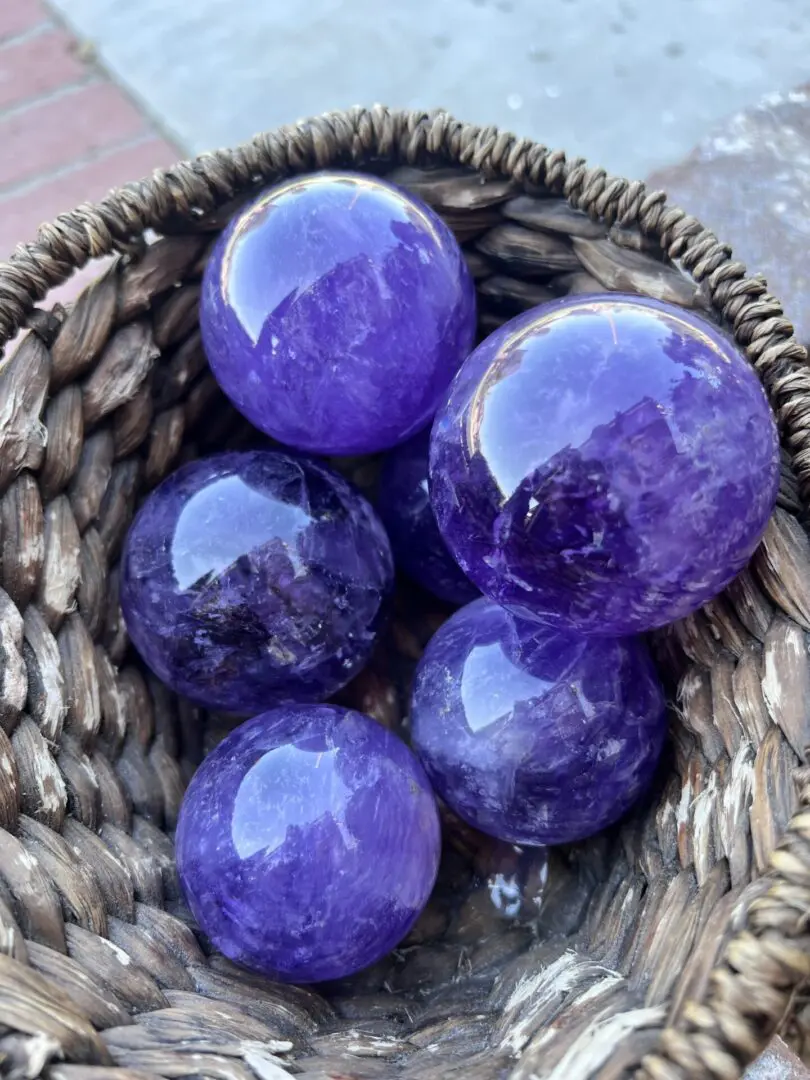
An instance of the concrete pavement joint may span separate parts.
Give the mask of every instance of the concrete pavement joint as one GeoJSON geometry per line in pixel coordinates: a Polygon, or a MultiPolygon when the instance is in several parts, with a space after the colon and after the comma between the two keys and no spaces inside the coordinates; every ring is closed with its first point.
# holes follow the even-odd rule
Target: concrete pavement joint
{"type": "Polygon", "coordinates": [[[167,142],[181,149],[181,156],[186,158],[191,155],[186,143],[172,126],[168,118],[155,109],[152,102],[135,88],[130,81],[120,78],[119,74],[112,69],[101,54],[97,43],[92,34],[84,34],[60,7],[51,0],[45,0],[54,25],[72,36],[78,45],[88,50],[92,57],[84,62],[92,66],[102,78],[106,79],[121,90],[144,117],[156,134],[167,142]]]}
{"type": "Polygon", "coordinates": [[[642,176],[658,164],[681,157],[717,120],[744,106],[772,88],[789,88],[806,78],[810,28],[810,0],[658,0],[579,0],[575,3],[505,0],[411,0],[407,5],[359,0],[314,0],[302,5],[242,0],[145,0],[130,5],[117,0],[49,0],[79,36],[91,39],[103,62],[148,109],[164,131],[179,132],[181,143],[193,152],[238,143],[255,132],[334,108],[382,100],[393,107],[433,107],[442,104],[466,121],[498,124],[627,176],[642,176]]]}

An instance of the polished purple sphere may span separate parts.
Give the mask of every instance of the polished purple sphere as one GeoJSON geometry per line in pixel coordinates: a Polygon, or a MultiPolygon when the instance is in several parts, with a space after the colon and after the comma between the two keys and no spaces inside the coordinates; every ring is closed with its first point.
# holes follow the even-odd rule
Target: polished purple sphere
{"type": "Polygon", "coordinates": [[[455,558],[483,593],[522,616],[582,632],[619,636],[654,628],[687,615],[718,593],[743,569],[759,542],[773,508],[779,480],[779,446],[773,417],[760,383],[744,357],[723,334],[694,314],[653,300],[617,295],[601,295],[552,301],[508,323],[480,345],[464,365],[433,428],[430,470],[432,502],[441,532],[455,558]]]}
{"type": "Polygon", "coordinates": [[[183,466],[147,498],[128,534],[123,559],[121,601],[129,637],[149,666],[170,688],[206,706],[248,715],[280,703],[322,700],[347,683],[368,659],[393,581],[393,562],[385,530],[367,501],[350,484],[320,463],[274,451],[221,454],[183,466]]]}
{"type": "Polygon", "coordinates": [[[191,782],[180,811],[176,840],[177,864],[182,887],[197,922],[218,949],[238,963],[284,981],[308,983],[338,979],[367,966],[391,951],[409,931],[430,895],[437,873],[440,851],[440,826],[433,794],[419,761],[400,739],[365,715],[331,705],[283,706],[253,718],[232,731],[205,760],[191,782]]]}
{"type": "Polygon", "coordinates": [[[431,504],[428,487],[428,462],[430,431],[427,429],[387,454],[380,477],[380,488],[377,507],[388,533],[397,566],[421,586],[449,603],[464,604],[477,597],[479,592],[451,556],[439,532],[431,504]]]}
{"type": "Polygon", "coordinates": [[[460,817],[483,832],[517,844],[542,845],[569,842],[587,837],[618,820],[650,785],[666,734],[665,700],[643,640],[584,637],[530,623],[482,598],[457,611],[431,639],[417,669],[411,707],[411,737],[435,790],[460,817]]]}
{"type": "Polygon", "coordinates": [[[476,322],[474,285],[454,234],[432,210],[405,192],[375,177],[352,173],[321,172],[288,180],[267,192],[233,219],[218,241],[206,267],[200,303],[200,323],[205,350],[217,381],[236,406],[255,426],[288,446],[323,454],[346,455],[384,450],[402,441],[430,422],[451,380],[472,347],[476,322]]]}

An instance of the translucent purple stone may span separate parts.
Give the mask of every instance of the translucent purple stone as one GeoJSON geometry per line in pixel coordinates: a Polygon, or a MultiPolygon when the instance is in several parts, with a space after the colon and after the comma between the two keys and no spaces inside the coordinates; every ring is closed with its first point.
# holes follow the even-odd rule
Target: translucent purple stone
{"type": "Polygon", "coordinates": [[[401,740],[365,715],[330,705],[280,707],[240,725],[208,756],[192,780],[182,805],[176,835],[177,864],[183,891],[202,930],[227,958],[284,981],[307,983],[338,979],[369,965],[389,952],[409,931],[430,895],[436,876],[440,852],[440,828],[434,797],[420,763],[401,740]]]}
{"type": "Polygon", "coordinates": [[[172,689],[204,705],[250,715],[282,702],[322,700],[347,683],[367,661],[393,580],[393,562],[385,530],[367,501],[344,480],[320,463],[274,451],[222,454],[185,465],[160,485],[143,504],[128,535],[123,558],[121,601],[129,637],[149,666],[172,689]]]}
{"type": "Polygon", "coordinates": [[[570,842],[589,836],[618,820],[650,785],[666,733],[665,702],[652,663],[642,640],[576,636],[519,619],[483,597],[456,612],[431,639],[417,669],[411,708],[411,739],[436,791],[461,818],[483,832],[517,844],[542,845],[570,842]]]}
{"type": "Polygon", "coordinates": [[[321,172],[286,181],[267,192],[233,219],[218,241],[206,267],[200,304],[200,322],[204,346],[215,377],[239,410],[258,428],[291,447],[333,456],[380,451],[401,442],[430,422],[451,380],[472,347],[475,329],[475,297],[473,283],[453,233],[432,210],[400,189],[374,177],[351,173],[321,172]]]}
{"type": "Polygon", "coordinates": [[[448,404],[436,417],[431,444],[431,497],[440,529],[454,557],[483,593],[522,616],[588,633],[622,635],[657,627],[691,613],[727,585],[746,564],[758,544],[774,505],[779,479],[779,448],[774,420],[761,385],[745,358],[720,331],[690,312],[651,300],[615,294],[554,301],[511,321],[476,348],[454,382],[448,404]]]}
{"type": "Polygon", "coordinates": [[[428,460],[430,433],[428,428],[386,455],[381,475],[377,507],[388,533],[397,566],[421,586],[449,603],[464,604],[477,597],[479,592],[451,556],[439,532],[431,504],[428,487],[428,460]]]}

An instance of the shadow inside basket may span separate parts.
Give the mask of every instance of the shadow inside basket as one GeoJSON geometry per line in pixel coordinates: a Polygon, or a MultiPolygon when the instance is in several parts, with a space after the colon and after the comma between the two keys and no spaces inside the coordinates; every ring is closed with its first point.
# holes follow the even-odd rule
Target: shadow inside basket
{"type": "MultiPolygon", "coordinates": [[[[59,1054],[42,1050],[52,1078],[67,1080],[113,1064],[136,1075],[274,1078],[291,1070],[305,1078],[370,1077],[619,1077],[653,1048],[665,1023],[676,1023],[689,998],[701,998],[714,965],[750,904],[769,888],[762,872],[797,805],[794,777],[808,741],[810,673],[805,633],[810,625],[810,545],[800,522],[796,481],[785,463],[778,508],[751,566],[705,610],[654,635],[651,642],[672,708],[669,746],[651,794],[621,825],[584,843],[543,853],[502,844],[474,832],[444,810],[444,855],[436,892],[412,932],[393,954],[357,976],[317,989],[275,985],[210,954],[179,894],[171,840],[184,787],[201,759],[237,722],[177,699],[146,670],[128,645],[118,603],[118,556],[133,513],[146,493],[178,465],[215,450],[269,445],[224,399],[206,365],[198,323],[199,280],[213,240],[242,199],[218,212],[166,223],[166,233],[109,266],[69,310],[34,313],[31,332],[0,374],[0,521],[2,540],[0,651],[0,954],[27,965],[38,1006],[7,1021],[0,1003],[0,1073],[37,1076],[33,1032],[51,1033],[59,1054]],[[60,987],[67,999],[49,1002],[43,986],[60,987]]],[[[433,206],[453,228],[478,286],[480,339],[514,315],[554,297],[608,291],[638,293],[690,308],[717,322],[706,291],[666,258],[657,240],[592,219],[546,191],[456,168],[376,170],[433,206]]],[[[391,620],[367,669],[335,699],[366,712],[407,739],[409,682],[426,642],[453,610],[409,585],[398,590],[391,620]]],[[[380,461],[367,457],[333,463],[372,497],[380,461]]],[[[15,999],[12,976],[0,965],[0,1002],[15,999]]],[[[802,1051],[806,1031],[801,1017],[785,1034],[802,1051]]]]}

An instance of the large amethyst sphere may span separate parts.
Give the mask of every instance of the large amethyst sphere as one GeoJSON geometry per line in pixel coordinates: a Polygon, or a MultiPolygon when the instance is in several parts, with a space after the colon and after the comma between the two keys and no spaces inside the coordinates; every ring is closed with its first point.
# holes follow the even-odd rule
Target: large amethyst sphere
{"type": "Polygon", "coordinates": [[[308,983],[337,979],[363,968],[387,954],[407,934],[428,899],[436,877],[440,851],[440,830],[435,800],[421,765],[402,741],[367,716],[331,705],[281,707],[256,717],[233,730],[206,759],[193,778],[182,804],[176,838],[177,862],[182,888],[198,923],[217,948],[234,961],[284,981],[308,983]]]}
{"type": "Polygon", "coordinates": [[[688,615],[726,586],[746,564],[758,544],[774,505],[779,477],[779,448],[774,420],[761,385],[742,354],[721,332],[694,314],[657,301],[622,295],[597,295],[554,301],[509,322],[476,348],[454,382],[447,406],[437,416],[432,435],[430,471],[432,503],[442,534],[457,561],[483,593],[522,616],[589,634],[622,635],[648,630],[688,615]]]}
{"type": "Polygon", "coordinates": [[[431,504],[428,485],[428,462],[430,431],[426,429],[387,454],[382,468],[377,508],[388,533],[397,566],[421,586],[448,603],[459,604],[467,603],[479,595],[478,591],[455,562],[439,532],[431,504]]]}
{"type": "Polygon", "coordinates": [[[129,636],[148,665],[169,687],[203,705],[247,715],[284,702],[322,700],[347,683],[368,659],[393,580],[393,562],[385,530],[367,501],[348,483],[322,464],[276,451],[222,454],[184,465],[147,497],[128,534],[123,559],[121,602],[129,636]]]}
{"type": "Polygon", "coordinates": [[[432,210],[400,189],[374,177],[351,173],[321,172],[288,180],[270,190],[233,219],[218,241],[205,269],[199,317],[205,350],[217,381],[239,410],[258,428],[294,448],[330,455],[349,455],[389,449],[430,422],[451,380],[472,347],[475,329],[475,300],[473,283],[453,233],[432,210]]]}
{"type": "Polygon", "coordinates": [[[516,844],[545,845],[580,840],[619,820],[650,784],[664,742],[666,726],[664,697],[643,640],[579,636],[520,620],[484,597],[457,611],[431,639],[417,669],[411,708],[412,742],[436,791],[461,818],[483,832],[516,844]]]}

